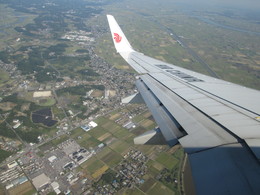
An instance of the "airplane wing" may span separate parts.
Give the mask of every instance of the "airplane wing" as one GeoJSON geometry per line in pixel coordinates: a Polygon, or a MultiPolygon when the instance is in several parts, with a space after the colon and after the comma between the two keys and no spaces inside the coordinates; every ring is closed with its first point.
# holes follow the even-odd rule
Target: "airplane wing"
{"type": "Polygon", "coordinates": [[[259,91],[214,78],[154,59],[136,51],[132,48],[113,16],[107,15],[110,28],[115,47],[117,51],[139,74],[136,84],[138,90],[147,105],[160,129],[165,139],[170,146],[180,143],[188,155],[193,180],[195,187],[196,194],[202,195],[215,194],[260,194],[260,93],[259,91]]]}

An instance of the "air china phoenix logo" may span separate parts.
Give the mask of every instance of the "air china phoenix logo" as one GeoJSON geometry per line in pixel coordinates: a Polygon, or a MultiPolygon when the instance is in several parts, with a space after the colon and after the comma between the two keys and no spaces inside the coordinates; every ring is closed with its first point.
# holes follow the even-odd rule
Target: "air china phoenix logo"
{"type": "Polygon", "coordinates": [[[114,34],[114,38],[116,43],[120,43],[122,39],[122,38],[119,34],[115,33],[114,34]]]}

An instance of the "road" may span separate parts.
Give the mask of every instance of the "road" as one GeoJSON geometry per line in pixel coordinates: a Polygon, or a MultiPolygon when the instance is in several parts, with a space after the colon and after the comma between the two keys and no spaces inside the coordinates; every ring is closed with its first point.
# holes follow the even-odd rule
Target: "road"
{"type": "Polygon", "coordinates": [[[216,78],[221,78],[215,73],[217,72],[214,72],[206,62],[198,55],[197,54],[194,50],[189,47],[188,48],[188,44],[185,41],[185,40],[180,37],[174,32],[170,29],[166,27],[164,27],[167,31],[173,38],[174,40],[178,40],[183,48],[187,50],[186,51],[196,59],[207,71],[210,75],[216,78]]]}

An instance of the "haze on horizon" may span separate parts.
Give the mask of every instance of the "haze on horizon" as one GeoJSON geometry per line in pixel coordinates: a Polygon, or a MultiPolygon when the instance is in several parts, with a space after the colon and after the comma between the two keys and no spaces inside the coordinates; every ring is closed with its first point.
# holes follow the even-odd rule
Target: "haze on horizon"
{"type": "Polygon", "coordinates": [[[242,0],[198,0],[194,1],[188,0],[174,0],[172,3],[176,4],[186,11],[200,11],[205,10],[212,11],[216,10],[223,9],[223,11],[230,11],[234,12],[239,13],[247,19],[260,20],[260,1],[258,0],[246,0],[248,1],[242,0]]]}

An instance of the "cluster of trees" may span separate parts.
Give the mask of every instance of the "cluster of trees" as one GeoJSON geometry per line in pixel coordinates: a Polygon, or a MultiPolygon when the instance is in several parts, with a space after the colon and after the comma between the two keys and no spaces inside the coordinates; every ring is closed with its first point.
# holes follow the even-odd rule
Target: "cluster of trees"
{"type": "Polygon", "coordinates": [[[42,57],[42,52],[41,48],[34,48],[29,52],[28,53],[28,59],[24,59],[24,58],[20,60],[17,64],[17,67],[20,71],[21,69],[22,74],[30,74],[34,72],[34,71],[39,72],[37,71],[41,70],[44,65],[44,61],[42,57]]]}
{"type": "Polygon", "coordinates": [[[5,63],[9,63],[9,53],[6,51],[0,51],[0,60],[4,62],[5,63]]]}
{"type": "Polygon", "coordinates": [[[121,178],[116,178],[116,174],[117,176],[116,172],[110,169],[108,169],[101,177],[98,181],[93,184],[93,185],[96,189],[98,186],[102,186],[108,184],[112,185],[110,184],[112,184],[114,180],[117,180],[121,178]]]}
{"type": "Polygon", "coordinates": [[[40,83],[50,81],[55,80],[57,79],[57,75],[56,71],[55,71],[51,68],[46,68],[39,70],[35,75],[36,80],[40,83]]]}
{"type": "Polygon", "coordinates": [[[77,72],[83,76],[83,77],[87,76],[91,76],[94,77],[101,76],[93,70],[89,68],[87,69],[85,69],[77,71],[77,72]]]}
{"type": "Polygon", "coordinates": [[[0,163],[6,159],[8,157],[13,154],[12,152],[8,151],[7,151],[0,149],[0,163]]]}

